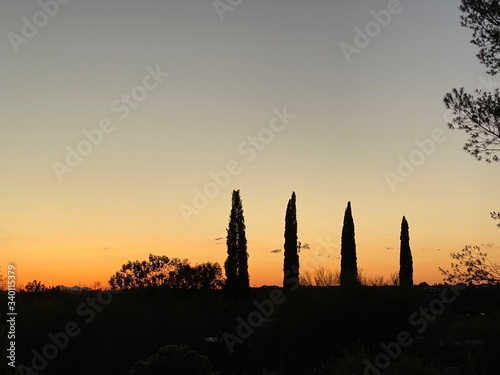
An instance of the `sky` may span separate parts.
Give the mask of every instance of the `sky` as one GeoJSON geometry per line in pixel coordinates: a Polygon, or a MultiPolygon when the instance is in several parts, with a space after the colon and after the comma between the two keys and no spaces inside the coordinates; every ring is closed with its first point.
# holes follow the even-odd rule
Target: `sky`
{"type": "Polygon", "coordinates": [[[92,285],[96,280],[104,284],[127,260],[144,260],[151,254],[190,259],[190,263],[224,262],[226,255],[225,239],[233,189],[240,189],[244,209],[251,286],[282,284],[283,254],[270,251],[283,248],[284,211],[293,190],[297,196],[298,238],[311,247],[300,252],[301,271],[322,267],[339,270],[340,240],[344,211],[350,200],[355,224],[358,266],[367,276],[388,275],[399,270],[399,239],[402,215],[408,218],[415,282],[441,283],[438,267],[450,267],[450,253],[459,251],[466,245],[480,245],[492,261],[500,263],[500,232],[488,212],[500,209],[498,164],[481,163],[462,150],[467,135],[446,126],[449,116],[441,99],[454,87],[492,89],[500,85],[500,78],[487,76],[470,41],[473,32],[460,26],[459,1],[349,1],[221,0],[211,1],[107,0],[41,0],[0,2],[0,104],[0,269],[5,276],[7,264],[16,264],[18,284],[37,279],[48,285],[92,285]]]}

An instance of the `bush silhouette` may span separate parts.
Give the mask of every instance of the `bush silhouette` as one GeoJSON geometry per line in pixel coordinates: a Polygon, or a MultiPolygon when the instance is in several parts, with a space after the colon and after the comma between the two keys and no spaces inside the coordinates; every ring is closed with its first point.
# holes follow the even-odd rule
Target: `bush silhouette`
{"type": "Polygon", "coordinates": [[[223,281],[222,270],[219,264],[207,262],[199,265],[191,266],[187,259],[169,258],[166,256],[160,256],[149,254],[149,260],[129,262],[122,265],[122,268],[111,277],[108,282],[111,288],[115,290],[122,290],[153,287],[163,287],[177,289],[218,289],[223,287],[223,281]]]}
{"type": "Polygon", "coordinates": [[[208,358],[192,349],[189,346],[180,344],[182,345],[168,345],[159,349],[159,352],[151,356],[145,360],[140,360],[136,361],[130,370],[128,375],[217,375],[218,373],[212,372],[212,366],[208,358]]]}

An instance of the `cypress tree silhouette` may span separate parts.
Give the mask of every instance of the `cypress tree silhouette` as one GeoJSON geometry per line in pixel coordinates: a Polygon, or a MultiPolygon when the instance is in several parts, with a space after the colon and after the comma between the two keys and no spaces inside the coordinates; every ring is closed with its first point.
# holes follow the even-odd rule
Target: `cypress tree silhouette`
{"type": "Polygon", "coordinates": [[[283,289],[290,289],[292,286],[299,285],[299,267],[298,244],[297,229],[296,206],[296,197],[295,192],[292,192],[292,196],[288,202],[285,218],[285,227],[284,236],[285,240],[284,245],[284,266],[283,268],[284,274],[283,289]]]}
{"type": "Polygon", "coordinates": [[[225,289],[228,295],[233,297],[244,296],[248,293],[249,289],[248,257],[247,248],[247,244],[242,204],[239,190],[233,190],[232,197],[232,205],[226,239],[228,256],[224,264],[226,276],[226,280],[225,289]]]}
{"type": "Polygon", "coordinates": [[[401,242],[400,247],[400,270],[399,272],[400,286],[405,287],[413,286],[413,264],[411,251],[409,241],[409,228],[408,223],[405,217],[403,216],[401,227],[401,231],[400,238],[401,242]]]}
{"type": "Polygon", "coordinates": [[[350,286],[358,284],[357,275],[358,277],[357,262],[356,251],[355,236],[354,223],[352,215],[350,202],[348,202],[344,217],[341,241],[341,263],[340,280],[341,286],[350,286]]]}

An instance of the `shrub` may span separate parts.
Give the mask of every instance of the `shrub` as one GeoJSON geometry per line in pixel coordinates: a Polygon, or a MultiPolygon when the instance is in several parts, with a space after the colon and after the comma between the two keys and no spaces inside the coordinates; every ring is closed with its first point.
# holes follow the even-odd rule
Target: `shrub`
{"type": "Polygon", "coordinates": [[[136,361],[129,371],[129,375],[218,375],[212,371],[212,365],[207,357],[191,349],[188,345],[168,345],[160,348],[158,353],[154,354],[144,361],[140,360],[136,361]]]}
{"type": "MultiPolygon", "coordinates": [[[[344,350],[341,356],[332,359],[322,363],[316,367],[310,368],[306,371],[306,375],[329,375],[333,374],[338,375],[365,374],[375,372],[372,370],[367,370],[366,360],[374,362],[373,353],[367,348],[363,346],[352,352],[344,350]]],[[[437,375],[441,373],[430,364],[425,364],[423,360],[416,354],[410,354],[404,353],[398,358],[391,362],[390,366],[384,370],[380,370],[379,374],[395,375],[399,374],[412,375],[437,375]]]]}

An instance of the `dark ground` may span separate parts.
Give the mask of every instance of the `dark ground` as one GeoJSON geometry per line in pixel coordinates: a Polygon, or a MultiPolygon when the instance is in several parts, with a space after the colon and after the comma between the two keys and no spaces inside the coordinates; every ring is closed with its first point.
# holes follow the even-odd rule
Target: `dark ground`
{"type": "MultiPolygon", "coordinates": [[[[498,362],[500,351],[500,287],[472,287],[454,292],[442,287],[417,287],[407,290],[395,287],[363,287],[347,290],[337,287],[303,287],[278,298],[281,288],[271,287],[253,288],[248,298],[233,304],[226,301],[221,291],[134,290],[114,294],[99,292],[65,292],[53,291],[40,294],[18,293],[16,299],[16,365],[34,362],[43,369],[39,374],[106,375],[125,374],[138,358],[144,359],[157,352],[160,347],[170,344],[185,344],[208,356],[216,371],[227,371],[237,354],[243,374],[263,374],[263,369],[290,374],[304,374],[349,373],[361,374],[366,367],[365,358],[373,363],[384,364],[382,344],[393,349],[389,368],[381,374],[399,373],[402,362],[415,360],[431,369],[442,369],[448,366],[459,366],[462,374],[500,374],[498,362]],[[237,353],[230,357],[223,339],[225,330],[231,326],[246,338],[235,347],[237,353]],[[58,337],[60,347],[55,349],[50,337],[58,337]],[[395,342],[403,337],[400,354],[395,342]],[[218,342],[207,342],[202,338],[216,337],[218,342]],[[70,322],[67,340],[61,333],[67,329],[70,322]],[[250,319],[255,327],[243,327],[250,319]],[[234,325],[231,316],[241,317],[234,325]],[[261,314],[255,305],[263,306],[261,314]],[[263,323],[262,315],[268,315],[263,323]]],[[[2,314],[2,352],[7,353],[6,316],[2,314]]],[[[2,373],[10,373],[3,354],[0,360],[2,373]]],[[[2,300],[7,307],[6,294],[2,293],[2,300]]],[[[31,373],[26,370],[17,373],[31,373]]]]}

